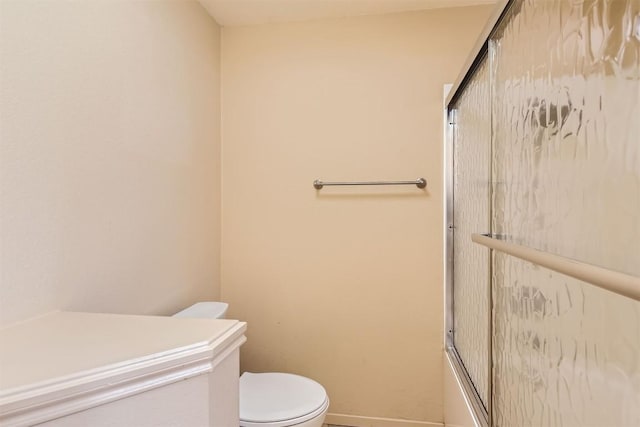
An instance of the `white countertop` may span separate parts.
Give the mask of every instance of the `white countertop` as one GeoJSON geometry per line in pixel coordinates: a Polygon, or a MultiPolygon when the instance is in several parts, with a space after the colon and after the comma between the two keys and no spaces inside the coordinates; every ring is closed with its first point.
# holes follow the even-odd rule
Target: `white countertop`
{"type": "Polygon", "coordinates": [[[0,398],[25,387],[31,388],[39,383],[48,383],[64,378],[71,378],[86,372],[108,367],[112,370],[119,364],[130,366],[137,360],[149,362],[167,355],[205,346],[216,349],[215,341],[235,330],[234,337],[244,332],[245,324],[235,320],[203,319],[69,312],[55,312],[50,314],[10,326],[0,330],[0,398]]]}

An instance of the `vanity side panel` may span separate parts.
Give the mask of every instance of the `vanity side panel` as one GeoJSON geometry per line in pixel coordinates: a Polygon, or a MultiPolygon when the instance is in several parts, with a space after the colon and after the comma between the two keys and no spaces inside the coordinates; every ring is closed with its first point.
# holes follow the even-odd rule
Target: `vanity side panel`
{"type": "Polygon", "coordinates": [[[239,359],[240,351],[239,346],[221,361],[209,375],[211,411],[211,427],[226,426],[235,426],[239,425],[239,374],[240,364],[239,359]]]}

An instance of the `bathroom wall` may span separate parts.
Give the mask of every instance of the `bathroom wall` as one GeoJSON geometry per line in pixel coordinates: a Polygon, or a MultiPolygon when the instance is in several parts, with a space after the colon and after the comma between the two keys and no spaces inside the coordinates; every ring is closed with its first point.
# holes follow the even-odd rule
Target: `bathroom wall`
{"type": "Polygon", "coordinates": [[[219,56],[220,28],[196,1],[139,2],[1,0],[0,5],[0,319],[1,325],[56,309],[155,314],[169,314],[197,300],[219,297],[220,187],[220,131],[219,56]]]}
{"type": "Polygon", "coordinates": [[[424,425],[443,422],[442,193],[442,86],[455,80],[492,7],[483,6],[297,23],[224,28],[222,37],[223,151],[222,299],[230,303],[229,317],[249,321],[248,341],[242,350],[242,369],[251,371],[282,370],[314,377],[327,388],[331,402],[328,424],[353,425],[424,425]],[[394,180],[426,177],[429,187],[328,188],[316,192],[312,180],[394,180]]]}

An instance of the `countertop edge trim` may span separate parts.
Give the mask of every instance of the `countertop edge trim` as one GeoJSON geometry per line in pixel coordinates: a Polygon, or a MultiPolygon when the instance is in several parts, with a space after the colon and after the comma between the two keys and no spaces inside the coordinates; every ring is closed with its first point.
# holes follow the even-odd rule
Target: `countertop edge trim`
{"type": "Polygon", "coordinates": [[[231,353],[245,342],[246,322],[237,322],[221,335],[210,340],[172,350],[97,368],[49,381],[7,391],[0,399],[0,423],[4,426],[14,426],[31,425],[48,420],[61,417],[179,381],[210,372],[231,353]]]}

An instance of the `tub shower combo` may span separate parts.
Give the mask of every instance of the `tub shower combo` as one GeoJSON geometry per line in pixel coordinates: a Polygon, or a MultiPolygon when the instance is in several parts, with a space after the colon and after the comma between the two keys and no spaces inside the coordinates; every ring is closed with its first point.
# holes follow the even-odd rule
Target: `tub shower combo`
{"type": "Polygon", "coordinates": [[[446,351],[468,399],[478,426],[640,426],[640,0],[610,0],[556,1],[514,0],[501,2],[446,102],[446,315],[446,351]]]}

